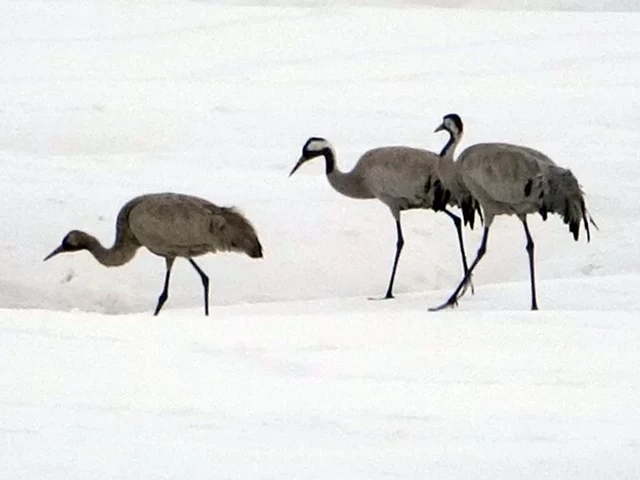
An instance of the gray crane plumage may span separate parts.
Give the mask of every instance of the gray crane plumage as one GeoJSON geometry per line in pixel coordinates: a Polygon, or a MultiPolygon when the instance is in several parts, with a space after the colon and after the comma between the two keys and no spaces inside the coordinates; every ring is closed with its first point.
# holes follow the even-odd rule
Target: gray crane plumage
{"type": "MultiPolygon", "coordinates": [[[[351,198],[360,199],[370,199],[377,198],[389,208],[395,220],[397,237],[396,251],[388,287],[384,298],[393,298],[393,287],[400,254],[404,244],[400,218],[401,211],[412,209],[432,209],[436,211],[444,211],[453,221],[457,230],[463,267],[466,273],[467,265],[462,236],[462,223],[459,217],[447,209],[448,203],[463,204],[464,200],[444,189],[438,175],[439,162],[449,161],[448,148],[441,156],[425,150],[401,146],[394,146],[375,148],[364,153],[350,172],[342,172],[337,168],[334,149],[326,139],[318,137],[310,137],[303,146],[302,155],[292,170],[290,176],[304,163],[316,157],[324,157],[326,164],[326,174],[329,182],[336,191],[351,198]]],[[[463,210],[465,224],[469,223],[473,226],[475,209],[471,208],[463,210]]]]}
{"type": "MultiPolygon", "coordinates": [[[[534,244],[526,219],[527,215],[539,213],[545,221],[550,213],[555,213],[561,216],[575,239],[579,239],[580,225],[584,225],[587,241],[590,241],[589,223],[598,228],[586,209],[584,194],[576,178],[570,170],[557,166],[549,157],[538,151],[528,147],[502,143],[481,143],[469,147],[460,154],[455,163],[454,175],[444,181],[463,186],[469,190],[471,194],[481,205],[484,216],[484,230],[481,244],[476,257],[465,276],[451,296],[443,305],[431,310],[436,310],[455,305],[460,297],[464,294],[463,290],[476,266],[486,252],[489,230],[495,217],[499,215],[516,215],[522,222],[527,240],[526,249],[529,257],[531,296],[531,310],[538,310],[535,281],[534,254],[534,244]]],[[[444,117],[456,117],[461,126],[462,122],[455,113],[444,117]]],[[[452,136],[457,136],[458,132],[454,129],[450,131],[452,136]]]]}
{"type": "Polygon", "coordinates": [[[60,253],[87,250],[103,265],[110,267],[123,265],[131,260],[140,247],[145,247],[153,253],[165,258],[166,268],[164,287],[153,315],[158,314],[168,297],[169,278],[174,261],[178,257],[186,258],[200,275],[204,289],[205,316],[209,311],[209,279],[192,258],[208,253],[232,251],[245,253],[252,258],[262,258],[262,247],[253,226],[245,217],[233,208],[220,207],[202,198],[176,193],[157,193],[135,197],[124,205],[117,216],[115,242],[110,248],[106,248],[93,236],[80,230],[72,230],[63,239],[61,245],[45,257],[45,261],[60,253]]]}

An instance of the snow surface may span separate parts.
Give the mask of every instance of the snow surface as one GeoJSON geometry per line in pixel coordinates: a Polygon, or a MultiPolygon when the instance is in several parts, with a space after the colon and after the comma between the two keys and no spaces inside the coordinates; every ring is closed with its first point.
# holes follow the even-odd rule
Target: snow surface
{"type": "MultiPolygon", "coordinates": [[[[640,221],[638,217],[640,93],[640,19],[637,1],[388,1],[154,1],[0,0],[0,147],[2,218],[0,230],[0,479],[309,479],[637,479],[640,475],[640,221]],[[349,169],[365,149],[394,143],[438,150],[446,139],[432,131],[449,112],[461,113],[467,129],[462,147],[481,141],[509,141],[540,149],[576,174],[588,195],[589,208],[600,227],[590,242],[574,242],[560,218],[530,220],[536,246],[540,312],[529,312],[528,270],[522,228],[513,218],[499,218],[492,229],[488,253],[473,277],[477,290],[452,311],[429,313],[426,308],[443,302],[461,276],[455,234],[447,216],[417,211],[402,215],[406,242],[399,268],[394,301],[370,302],[367,297],[384,294],[395,245],[395,227],[382,203],[344,198],[328,187],[321,161],[311,162],[288,178],[308,136],[325,136],[336,146],[340,168],[349,169]],[[155,191],[180,191],[238,207],[254,222],[266,251],[263,261],[237,255],[204,256],[199,262],[211,278],[212,317],[203,318],[200,280],[186,261],[176,262],[169,299],[159,318],[150,316],[164,279],[164,261],[144,250],[127,266],[106,270],[85,252],[41,261],[72,227],[91,232],[110,245],[118,209],[132,196],[155,191]]],[[[468,255],[474,255],[481,234],[465,230],[468,255]]]]}

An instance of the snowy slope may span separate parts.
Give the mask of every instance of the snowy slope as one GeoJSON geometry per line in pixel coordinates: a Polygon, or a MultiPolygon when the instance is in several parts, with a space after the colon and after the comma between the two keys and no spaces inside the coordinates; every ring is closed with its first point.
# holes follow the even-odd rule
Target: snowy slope
{"type": "MultiPolygon", "coordinates": [[[[256,225],[265,245],[265,260],[258,262],[233,256],[203,259],[217,304],[294,299],[378,295],[384,289],[393,254],[396,229],[382,204],[344,199],[327,186],[320,161],[287,178],[307,136],[323,135],[335,144],[343,168],[349,168],[364,150],[388,143],[440,148],[445,138],[431,133],[444,114],[455,110],[466,120],[467,132],[463,145],[496,139],[535,146],[575,172],[588,194],[591,209],[602,229],[591,245],[573,242],[559,219],[533,223],[541,279],[638,273],[640,260],[633,240],[638,237],[635,191],[639,165],[634,160],[640,139],[633,126],[637,119],[638,42],[635,15],[613,13],[583,14],[518,14],[420,8],[358,8],[228,7],[198,3],[141,4],[103,3],[92,5],[30,2],[18,8],[6,6],[1,33],[3,64],[11,67],[2,72],[0,158],[5,168],[4,208],[7,220],[0,225],[2,304],[11,307],[76,308],[114,313],[149,310],[162,283],[163,262],[143,251],[130,265],[108,272],[85,253],[40,263],[70,228],[85,229],[110,244],[117,210],[127,199],[142,192],[175,190],[201,195],[217,203],[237,205],[256,225]]],[[[398,293],[451,288],[459,276],[455,236],[448,217],[411,211],[404,216],[407,241],[398,276],[398,293]]],[[[526,279],[523,233],[511,218],[497,223],[487,259],[477,273],[478,284],[526,279]]],[[[178,262],[171,306],[191,306],[200,298],[199,280],[188,265],[178,262]]],[[[467,233],[470,254],[475,251],[479,232],[467,233]]]]}
{"type": "Polygon", "coordinates": [[[599,11],[606,12],[635,12],[640,11],[640,4],[635,0],[361,0],[357,1],[351,0],[195,0],[201,3],[228,5],[263,6],[305,6],[310,7],[344,5],[401,7],[406,6],[414,6],[444,8],[456,8],[490,10],[544,11],[570,11],[581,12],[590,11],[595,12],[599,11]]]}
{"type": "Polygon", "coordinates": [[[460,311],[426,319],[421,302],[362,302],[326,301],[246,307],[219,307],[216,321],[174,312],[156,319],[145,315],[111,317],[42,311],[17,311],[1,324],[1,363],[18,367],[2,369],[1,435],[6,442],[0,452],[0,477],[16,479],[233,479],[237,478],[388,479],[633,479],[640,473],[640,435],[637,314],[621,313],[548,312],[545,316],[526,312],[478,313],[472,318],[460,311]]]}
{"type": "MultiPolygon", "coordinates": [[[[0,479],[338,478],[635,479],[640,475],[640,297],[640,230],[638,190],[640,40],[635,2],[581,1],[560,1],[376,2],[320,1],[128,1],[31,0],[20,2],[0,1],[0,192],[2,208],[0,239],[0,479]],[[447,216],[415,211],[402,215],[406,242],[396,280],[397,301],[373,303],[366,298],[384,293],[395,246],[395,229],[390,214],[379,202],[348,200],[330,189],[318,160],[287,177],[309,135],[326,136],[336,148],[341,169],[349,169],[367,148],[398,143],[438,150],[445,139],[432,131],[449,111],[461,114],[467,126],[462,148],[480,141],[508,141],[538,148],[575,173],[585,189],[592,214],[600,226],[590,242],[574,242],[560,218],[530,220],[536,244],[540,312],[530,313],[525,237],[517,220],[502,217],[493,225],[488,254],[474,275],[475,295],[467,294],[456,311],[431,314],[426,309],[444,300],[461,276],[455,234],[447,216]],[[149,316],[163,283],[164,261],[142,250],[128,266],[106,270],[85,252],[41,262],[71,228],[80,228],[111,244],[117,210],[134,195],[157,191],[180,191],[238,207],[254,222],[266,251],[263,261],[236,255],[205,256],[198,262],[211,277],[212,317],[202,317],[200,280],[185,261],[176,262],[170,297],[160,317],[149,316]]],[[[468,255],[474,255],[481,233],[465,231],[468,255]]]]}

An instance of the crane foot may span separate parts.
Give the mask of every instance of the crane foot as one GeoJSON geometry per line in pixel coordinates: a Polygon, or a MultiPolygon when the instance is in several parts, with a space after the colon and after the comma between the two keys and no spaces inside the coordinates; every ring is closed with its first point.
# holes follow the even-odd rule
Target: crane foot
{"type": "Polygon", "coordinates": [[[433,312],[439,311],[443,310],[447,308],[453,308],[458,306],[458,299],[456,296],[452,296],[444,303],[439,306],[429,308],[428,311],[433,312]]]}
{"type": "Polygon", "coordinates": [[[391,300],[396,298],[392,295],[387,295],[383,297],[368,297],[368,300],[378,301],[385,300],[391,300]]]}

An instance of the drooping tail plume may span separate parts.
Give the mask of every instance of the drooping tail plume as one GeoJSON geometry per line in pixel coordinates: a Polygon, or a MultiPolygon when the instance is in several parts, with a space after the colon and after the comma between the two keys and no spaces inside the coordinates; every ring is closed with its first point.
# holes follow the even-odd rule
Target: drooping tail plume
{"type": "Polygon", "coordinates": [[[553,165],[548,167],[546,172],[537,176],[525,186],[525,193],[538,196],[539,212],[543,219],[547,219],[548,213],[555,213],[561,216],[567,225],[575,240],[579,240],[580,226],[582,222],[587,238],[590,242],[590,224],[598,228],[587,210],[583,192],[576,178],[570,170],[553,165]]]}

